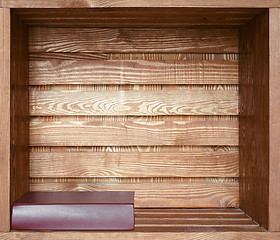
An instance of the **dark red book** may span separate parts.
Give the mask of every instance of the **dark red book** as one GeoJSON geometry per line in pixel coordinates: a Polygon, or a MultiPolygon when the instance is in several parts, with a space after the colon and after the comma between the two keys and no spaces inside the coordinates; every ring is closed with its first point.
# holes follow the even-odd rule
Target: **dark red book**
{"type": "Polygon", "coordinates": [[[125,192],[113,191],[111,192],[29,192],[25,194],[18,200],[14,204],[12,210],[12,229],[19,230],[134,230],[134,192],[125,192]]]}

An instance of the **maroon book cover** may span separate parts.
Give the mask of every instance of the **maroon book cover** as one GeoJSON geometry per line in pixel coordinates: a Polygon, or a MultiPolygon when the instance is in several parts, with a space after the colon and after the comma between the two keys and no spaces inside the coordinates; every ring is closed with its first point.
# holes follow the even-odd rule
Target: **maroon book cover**
{"type": "Polygon", "coordinates": [[[17,230],[134,230],[134,192],[107,191],[109,192],[29,192],[25,194],[13,204],[12,213],[12,229],[17,230]]]}

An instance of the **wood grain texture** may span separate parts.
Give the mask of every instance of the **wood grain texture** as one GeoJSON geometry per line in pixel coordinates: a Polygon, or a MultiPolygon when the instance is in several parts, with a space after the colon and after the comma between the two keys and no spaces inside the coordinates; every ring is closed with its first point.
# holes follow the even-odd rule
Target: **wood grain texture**
{"type": "Polygon", "coordinates": [[[256,240],[280,240],[280,233],[260,232],[248,232],[248,229],[244,229],[239,232],[232,230],[235,232],[207,232],[208,229],[202,228],[199,232],[195,232],[195,228],[190,232],[185,232],[185,229],[183,229],[179,232],[170,232],[170,229],[166,228],[161,232],[151,232],[139,231],[140,232],[135,231],[129,232],[124,231],[114,232],[115,231],[105,232],[67,231],[61,231],[45,232],[35,231],[31,232],[25,231],[14,231],[10,233],[0,233],[0,237],[4,240],[18,240],[39,239],[54,240],[52,239],[69,240],[80,240],[97,238],[98,239],[114,240],[116,239],[129,240],[133,239],[138,240],[159,240],[163,239],[170,240],[218,240],[222,239],[227,240],[238,240],[236,239],[249,240],[253,239],[256,240]]]}
{"type": "Polygon", "coordinates": [[[168,207],[196,208],[219,207],[239,207],[239,183],[190,183],[192,184],[184,183],[147,183],[105,183],[100,182],[98,183],[54,183],[34,183],[30,185],[31,191],[110,191],[135,191],[135,207],[153,208],[159,207],[170,208],[168,207]]]}
{"type": "Polygon", "coordinates": [[[230,61],[236,61],[240,58],[238,53],[101,53],[103,52],[97,53],[90,53],[68,52],[60,52],[56,53],[52,52],[34,52],[29,54],[30,62],[34,61],[66,60],[70,60],[74,61],[81,60],[85,61],[92,60],[119,60],[117,61],[127,60],[164,61],[187,61],[200,60],[200,61],[204,60],[209,61],[209,60],[225,61],[229,60],[230,61]]]}
{"type": "Polygon", "coordinates": [[[126,121],[122,122],[90,121],[56,122],[46,121],[38,119],[33,119],[30,123],[30,146],[121,146],[135,146],[140,145],[144,146],[151,145],[231,145],[238,146],[238,122],[234,121],[198,121],[188,122],[184,121],[178,122],[167,121],[149,122],[140,122],[126,121]]]}
{"type": "Polygon", "coordinates": [[[29,108],[27,104],[29,98],[28,93],[28,28],[12,13],[11,24],[11,78],[11,102],[12,100],[11,109],[11,160],[11,204],[22,196],[26,192],[29,190],[29,108]]]}
{"type": "Polygon", "coordinates": [[[194,90],[174,90],[128,91],[38,91],[34,90],[30,92],[30,97],[29,101],[30,107],[30,116],[79,115],[98,115],[121,116],[130,115],[128,116],[177,115],[238,115],[238,91],[194,90]]]}
{"type": "Polygon", "coordinates": [[[30,52],[119,52],[172,52],[215,53],[238,53],[238,30],[234,29],[163,29],[119,28],[53,28],[31,27],[29,31],[30,43],[29,48],[30,52]]]}
{"type": "Polygon", "coordinates": [[[48,153],[32,152],[30,155],[30,177],[118,177],[204,177],[239,177],[238,169],[239,165],[238,152],[223,152],[213,153],[206,152],[198,153],[176,152],[154,153],[109,153],[69,152],[56,152],[48,153]]]}
{"type": "Polygon", "coordinates": [[[280,9],[269,9],[269,62],[270,63],[269,70],[269,224],[268,229],[271,231],[280,231],[280,223],[279,219],[280,213],[280,147],[280,108],[279,110],[280,102],[280,45],[279,41],[280,37],[280,27],[275,23],[280,23],[280,9]]]}
{"type": "Polygon", "coordinates": [[[110,183],[117,184],[125,183],[123,184],[130,183],[157,183],[182,183],[186,184],[193,183],[204,183],[202,184],[208,183],[212,184],[221,183],[225,184],[228,183],[234,183],[238,185],[239,179],[235,177],[130,177],[104,177],[70,178],[54,178],[30,178],[30,184],[45,183],[67,183],[71,184],[88,183],[110,183]]]}
{"type": "Polygon", "coordinates": [[[165,220],[169,219],[170,220],[174,219],[191,220],[205,219],[222,220],[234,220],[247,221],[252,219],[246,215],[243,211],[237,208],[196,208],[192,209],[186,208],[171,208],[173,209],[167,208],[134,208],[134,212],[137,219],[161,219],[165,220]]]}
{"type": "Polygon", "coordinates": [[[269,42],[268,35],[269,37],[268,13],[266,12],[254,19],[241,29],[240,44],[240,104],[240,131],[239,135],[240,145],[240,208],[260,224],[267,229],[268,228],[269,190],[269,42]]]}
{"type": "Polygon", "coordinates": [[[214,27],[236,27],[244,24],[256,15],[262,11],[262,9],[243,9],[191,8],[110,8],[74,9],[76,10],[70,9],[28,9],[16,9],[15,12],[26,24],[33,26],[56,27],[139,27],[151,27],[155,28],[160,27],[214,27]]]}
{"type": "Polygon", "coordinates": [[[220,60],[211,61],[203,60],[175,61],[155,61],[133,60],[110,60],[106,61],[102,60],[84,61],[59,61],[52,60],[50,61],[30,61],[29,82],[32,85],[57,84],[238,84],[238,61],[230,60],[226,61],[220,60]]]}
{"type": "Polygon", "coordinates": [[[10,13],[9,9],[4,9],[0,8],[0,81],[1,85],[0,90],[0,112],[1,110],[0,119],[0,161],[1,165],[0,172],[0,184],[1,188],[0,195],[0,231],[10,231],[10,103],[10,60],[10,13]]]}
{"type": "Polygon", "coordinates": [[[55,0],[43,1],[45,0],[39,0],[35,1],[31,0],[1,0],[0,7],[17,8],[113,8],[118,7],[124,8],[137,7],[153,7],[157,8],[166,7],[198,7],[221,8],[259,8],[280,7],[280,4],[278,0],[236,0],[232,2],[221,0],[203,0],[199,1],[185,0],[163,1],[156,0],[154,1],[143,0],[139,1],[123,0],[114,1],[106,0],[62,0],[58,2],[55,0]]]}

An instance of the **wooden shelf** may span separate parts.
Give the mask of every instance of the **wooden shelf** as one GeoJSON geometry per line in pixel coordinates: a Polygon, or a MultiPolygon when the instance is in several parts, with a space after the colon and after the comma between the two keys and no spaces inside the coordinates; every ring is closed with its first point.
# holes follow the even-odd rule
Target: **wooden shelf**
{"type": "Polygon", "coordinates": [[[94,237],[96,239],[169,239],[193,239],[194,235],[196,239],[273,239],[278,239],[280,234],[276,233],[268,233],[241,210],[236,208],[222,208],[218,209],[135,209],[135,219],[136,227],[134,231],[47,231],[14,231],[0,235],[5,239],[42,239],[90,239],[94,237]]]}
{"type": "Polygon", "coordinates": [[[261,232],[266,231],[262,228],[242,211],[242,210],[234,208],[228,208],[224,209],[135,209],[135,231],[138,232],[212,232],[235,231],[261,232]]]}
{"type": "Polygon", "coordinates": [[[279,92],[280,28],[276,23],[280,21],[280,0],[214,0],[137,1],[63,0],[38,1],[24,0],[0,0],[0,106],[1,110],[0,133],[0,232],[0,239],[122,239],[153,239],[280,239],[280,226],[280,150],[279,92]],[[116,191],[135,191],[136,230],[127,232],[11,231],[11,205],[27,191],[116,191]]]}

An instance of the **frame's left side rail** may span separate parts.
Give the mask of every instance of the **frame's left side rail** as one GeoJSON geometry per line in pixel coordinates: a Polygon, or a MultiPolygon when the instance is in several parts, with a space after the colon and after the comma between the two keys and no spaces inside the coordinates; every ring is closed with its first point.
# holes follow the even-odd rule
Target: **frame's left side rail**
{"type": "Polygon", "coordinates": [[[0,231],[10,231],[10,9],[0,8],[0,231]]]}

